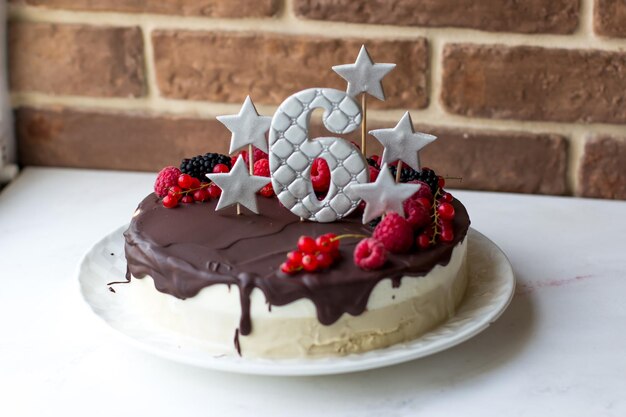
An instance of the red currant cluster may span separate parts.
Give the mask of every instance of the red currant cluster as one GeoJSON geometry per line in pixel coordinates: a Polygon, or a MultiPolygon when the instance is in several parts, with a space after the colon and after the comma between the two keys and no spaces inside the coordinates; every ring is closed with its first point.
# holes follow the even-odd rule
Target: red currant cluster
{"type": "MultiPolygon", "coordinates": [[[[216,184],[212,183],[202,182],[196,178],[186,174],[182,174],[178,176],[176,185],[171,185],[167,190],[167,194],[163,198],[162,203],[164,207],[169,208],[177,207],[180,202],[187,204],[198,202],[205,202],[212,198],[216,198],[220,196],[221,190],[216,184]]],[[[223,164],[217,164],[214,168],[214,172],[228,172],[229,168],[223,164]]]]}
{"type": "Polygon", "coordinates": [[[416,242],[419,248],[426,249],[433,245],[439,241],[447,243],[454,241],[454,232],[453,221],[455,217],[455,210],[452,204],[454,197],[443,189],[445,182],[444,178],[439,177],[438,189],[432,201],[430,209],[430,223],[418,234],[416,242]]]}
{"type": "Polygon", "coordinates": [[[332,265],[339,258],[339,240],[343,237],[330,233],[319,236],[315,239],[309,236],[302,236],[298,239],[297,246],[297,250],[288,252],[286,261],[280,265],[280,270],[286,274],[294,274],[302,270],[309,272],[313,272],[326,269],[332,265]]]}

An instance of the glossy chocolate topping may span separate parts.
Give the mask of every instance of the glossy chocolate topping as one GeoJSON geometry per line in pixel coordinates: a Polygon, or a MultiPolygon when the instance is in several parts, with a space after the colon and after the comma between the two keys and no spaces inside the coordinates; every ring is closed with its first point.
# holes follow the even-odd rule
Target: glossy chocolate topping
{"type": "Polygon", "coordinates": [[[465,238],[470,222],[467,212],[461,203],[455,199],[454,241],[448,244],[440,244],[428,250],[402,255],[391,255],[384,268],[374,271],[363,271],[354,265],[352,253],[359,239],[342,239],[340,245],[341,259],[326,271],[285,275],[278,270],[287,252],[296,249],[296,242],[301,235],[318,236],[326,233],[371,235],[372,231],[368,226],[362,225],[357,214],[340,222],[330,223],[301,222],[298,217],[279,205],[278,199],[259,198],[260,216],[243,209],[243,215],[237,216],[234,207],[215,212],[216,201],[199,204],[182,204],[174,209],[164,208],[156,195],[151,194],[142,201],[125,235],[126,243],[125,249],[129,273],[136,277],[152,276],[157,290],[182,299],[192,297],[205,287],[220,283],[239,286],[241,297],[241,316],[239,334],[246,335],[252,331],[250,312],[250,293],[256,287],[264,293],[269,305],[282,306],[302,298],[309,298],[316,305],[318,321],[327,325],[334,323],[344,313],[359,315],[365,310],[371,292],[380,280],[390,278],[396,287],[404,276],[418,277],[426,274],[437,264],[446,265],[449,261],[454,247],[465,238]]]}

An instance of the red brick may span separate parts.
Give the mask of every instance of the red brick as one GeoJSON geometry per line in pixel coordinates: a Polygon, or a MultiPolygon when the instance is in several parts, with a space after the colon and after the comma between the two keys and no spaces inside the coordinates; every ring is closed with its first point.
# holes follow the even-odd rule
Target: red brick
{"type": "Polygon", "coordinates": [[[66,109],[46,109],[22,108],[16,111],[16,129],[19,147],[19,159],[21,164],[28,165],[155,171],[167,165],[177,165],[183,157],[212,151],[217,152],[227,152],[229,133],[215,118],[199,119],[171,116],[156,116],[122,113],[107,113],[66,109]]]}
{"type": "Polygon", "coordinates": [[[10,85],[12,90],[56,94],[108,97],[136,97],[144,94],[144,63],[142,34],[139,28],[124,28],[53,24],[49,23],[12,23],[9,30],[9,49],[10,85]]]}
{"type": "Polygon", "coordinates": [[[616,138],[608,136],[596,136],[586,142],[584,153],[581,164],[579,173],[580,187],[579,191],[580,195],[587,197],[618,199],[626,200],[626,137],[620,138],[616,138]]]}
{"type": "Polygon", "coordinates": [[[626,123],[626,53],[589,50],[548,49],[535,47],[510,47],[490,45],[450,44],[445,47],[443,57],[442,103],[448,111],[456,114],[474,117],[571,122],[591,122],[626,123]]]}
{"type": "Polygon", "coordinates": [[[374,108],[425,108],[428,104],[427,82],[428,62],[428,50],[426,42],[422,37],[412,40],[389,40],[337,39],[269,34],[239,34],[219,32],[158,31],[153,34],[156,69],[159,88],[164,97],[179,99],[240,103],[249,93],[256,103],[279,104],[288,96],[302,89],[310,87],[332,87],[345,90],[346,82],[331,70],[332,65],[355,62],[361,43],[366,43],[372,57],[376,62],[393,62],[398,65],[384,80],[387,101],[381,103],[374,99],[369,100],[374,108]]]}
{"type": "MultiPolygon", "coordinates": [[[[213,118],[206,119],[160,115],[97,112],[68,109],[45,109],[23,108],[15,112],[21,164],[34,165],[155,171],[167,165],[177,165],[182,158],[206,152],[227,152],[229,132],[213,118]]],[[[567,140],[557,135],[538,135],[525,133],[485,131],[456,128],[452,129],[419,126],[420,130],[438,135],[439,139],[422,152],[423,163],[443,175],[463,177],[462,182],[448,180],[450,187],[527,193],[562,194],[566,192],[567,140]]],[[[318,121],[313,120],[312,137],[329,134],[321,129],[318,121]]],[[[376,139],[369,137],[370,153],[381,153],[376,139]]],[[[370,128],[388,127],[395,124],[370,121],[370,128]]],[[[349,138],[357,139],[357,133],[349,138]]]]}
{"type": "MultiPolygon", "coordinates": [[[[561,195],[568,192],[566,180],[568,140],[560,135],[523,133],[507,131],[502,132],[461,128],[446,128],[420,125],[415,128],[423,132],[436,135],[438,139],[421,152],[422,164],[432,168],[441,175],[462,178],[460,182],[452,179],[448,181],[449,187],[454,188],[522,193],[531,193],[561,195]]],[[[371,135],[368,140],[368,153],[381,155],[382,149],[380,145],[371,135]]],[[[375,129],[395,126],[395,122],[368,121],[368,128],[375,129]]],[[[313,137],[329,134],[317,125],[313,137]]],[[[348,138],[360,144],[360,134],[353,134],[348,138]]]]}
{"type": "Polygon", "coordinates": [[[97,1],[91,0],[10,0],[12,3],[58,9],[93,11],[97,12],[101,11],[137,13],[148,13],[191,16],[219,17],[230,18],[253,17],[269,17],[275,15],[280,5],[280,0],[159,0],[101,0],[97,1]]]}
{"type": "Polygon", "coordinates": [[[527,0],[523,1],[511,0],[480,1],[472,0],[348,0],[295,0],[294,7],[296,15],[309,19],[363,23],[411,26],[471,28],[488,31],[502,31],[528,33],[557,33],[562,34],[571,33],[578,27],[579,11],[579,0],[527,0]]]}
{"type": "Polygon", "coordinates": [[[594,28],[595,32],[601,35],[615,37],[626,37],[626,0],[595,0],[594,5],[594,28]]]}

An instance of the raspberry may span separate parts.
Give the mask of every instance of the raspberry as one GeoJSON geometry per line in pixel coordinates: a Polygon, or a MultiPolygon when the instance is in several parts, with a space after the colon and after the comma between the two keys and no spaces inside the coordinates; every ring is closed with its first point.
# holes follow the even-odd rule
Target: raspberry
{"type": "Polygon", "coordinates": [[[311,172],[311,179],[313,186],[315,192],[321,193],[325,193],[328,191],[330,184],[330,178],[331,174],[327,163],[324,159],[320,158],[316,158],[312,163],[311,172]]]}
{"type": "Polygon", "coordinates": [[[415,199],[423,197],[428,199],[431,200],[433,199],[433,194],[431,189],[429,185],[426,183],[422,181],[418,180],[413,180],[408,182],[411,184],[420,184],[421,186],[419,190],[410,197],[411,199],[415,199]]]}
{"type": "Polygon", "coordinates": [[[256,176],[260,176],[269,177],[270,175],[269,163],[268,159],[258,159],[260,160],[255,160],[254,164],[253,173],[256,176]]]}
{"type": "Polygon", "coordinates": [[[373,237],[381,242],[387,250],[393,253],[402,253],[408,251],[411,247],[413,243],[413,231],[411,226],[404,217],[394,212],[393,212],[386,215],[374,230],[373,237]]]}
{"type": "Polygon", "coordinates": [[[431,217],[430,208],[421,204],[417,201],[413,199],[407,199],[403,204],[404,209],[407,222],[415,229],[419,229],[425,226],[430,223],[431,217]]]}
{"type": "Polygon", "coordinates": [[[162,169],[159,173],[155,182],[154,186],[154,190],[158,197],[165,197],[168,193],[168,189],[173,186],[177,186],[178,177],[181,175],[181,171],[177,167],[169,166],[162,169]]]}
{"type": "Polygon", "coordinates": [[[274,196],[275,195],[274,190],[271,183],[268,183],[268,184],[259,190],[258,193],[259,194],[264,197],[270,198],[274,196]]]}
{"type": "Polygon", "coordinates": [[[268,159],[268,154],[261,150],[255,147],[254,148],[253,154],[254,160],[255,162],[262,159],[268,159]]]}
{"type": "Polygon", "coordinates": [[[354,251],[354,263],[363,270],[373,270],[378,269],[384,265],[387,259],[387,255],[385,247],[382,242],[379,241],[374,238],[365,238],[358,243],[354,251]]]}

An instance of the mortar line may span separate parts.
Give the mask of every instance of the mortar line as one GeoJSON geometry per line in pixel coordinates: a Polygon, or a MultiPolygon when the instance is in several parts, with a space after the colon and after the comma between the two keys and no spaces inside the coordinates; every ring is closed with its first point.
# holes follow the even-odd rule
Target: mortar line
{"type": "MultiPolygon", "coordinates": [[[[204,102],[167,99],[159,97],[153,99],[143,98],[138,99],[64,96],[35,93],[11,93],[11,100],[13,107],[22,107],[49,108],[61,106],[82,111],[117,113],[121,111],[155,117],[163,116],[194,117],[214,117],[218,115],[239,111],[240,104],[231,103],[204,102]]],[[[539,134],[557,134],[570,137],[577,132],[582,133],[593,132],[623,136],[626,126],[598,123],[585,124],[568,122],[530,121],[503,119],[472,118],[446,113],[440,114],[428,107],[428,109],[411,109],[411,113],[418,123],[439,127],[464,128],[476,130],[525,132],[539,134]]],[[[377,122],[389,122],[392,127],[406,110],[402,109],[379,110],[367,109],[371,120],[377,122]]],[[[264,114],[273,114],[277,106],[257,103],[258,110],[264,114]]]]}
{"type": "MultiPolygon", "coordinates": [[[[437,38],[443,43],[465,43],[500,44],[512,47],[517,46],[535,46],[549,48],[576,49],[592,49],[606,51],[626,51],[626,39],[591,37],[586,29],[580,29],[571,34],[528,34],[509,32],[488,32],[475,29],[418,27],[368,24],[309,20],[297,18],[293,13],[290,0],[288,0],[285,10],[278,17],[233,19],[145,14],[133,14],[110,12],[93,12],[41,9],[31,6],[9,5],[9,15],[12,20],[36,22],[124,26],[137,26],[149,21],[154,29],[194,30],[299,35],[334,38],[343,37],[362,38],[365,32],[370,39],[414,39],[418,37],[437,38]]],[[[580,10],[588,16],[591,12],[583,5],[580,10]]]]}

